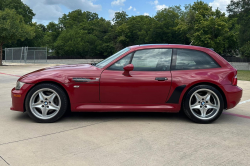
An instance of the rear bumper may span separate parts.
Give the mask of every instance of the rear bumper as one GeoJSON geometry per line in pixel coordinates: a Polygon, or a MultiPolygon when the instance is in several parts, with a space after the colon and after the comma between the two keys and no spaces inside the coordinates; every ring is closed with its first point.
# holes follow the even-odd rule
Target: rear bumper
{"type": "Polygon", "coordinates": [[[11,91],[12,103],[12,105],[10,109],[14,111],[17,111],[24,112],[24,105],[25,99],[27,92],[31,89],[29,88],[33,87],[33,84],[24,84],[22,88],[20,90],[16,90],[14,87],[11,91]]]}
{"type": "Polygon", "coordinates": [[[242,89],[240,87],[236,86],[229,85],[225,85],[224,88],[225,95],[227,100],[227,109],[230,109],[234,107],[240,102],[242,95],[242,89]]]}

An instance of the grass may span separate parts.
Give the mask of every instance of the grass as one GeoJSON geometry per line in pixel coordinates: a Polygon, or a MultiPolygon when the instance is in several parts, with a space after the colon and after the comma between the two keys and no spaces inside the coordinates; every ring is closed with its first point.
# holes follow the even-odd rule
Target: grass
{"type": "Polygon", "coordinates": [[[250,70],[238,70],[237,72],[237,76],[238,80],[241,80],[250,81],[250,70]]]}

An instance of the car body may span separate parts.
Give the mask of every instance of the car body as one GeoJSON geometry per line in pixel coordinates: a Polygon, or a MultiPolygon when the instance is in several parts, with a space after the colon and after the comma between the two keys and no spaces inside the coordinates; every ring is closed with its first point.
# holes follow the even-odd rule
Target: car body
{"type": "Polygon", "coordinates": [[[11,110],[25,112],[25,101],[30,90],[37,85],[44,83],[51,83],[63,89],[68,99],[70,110],[73,112],[92,111],[99,112],[121,111],[158,112],[178,112],[181,110],[183,101],[189,90],[195,86],[206,85],[213,87],[218,90],[223,99],[223,109],[230,109],[236,106],[240,100],[242,95],[242,89],[237,86],[237,70],[218,54],[211,49],[197,46],[183,45],[155,44],[157,45],[140,45],[127,47],[111,59],[104,60],[101,64],[96,66],[87,64],[79,65],[66,65],[46,68],[35,71],[20,77],[17,81],[23,84],[20,89],[12,88],[12,105],[11,110]],[[150,53],[154,54],[157,53],[163,55],[167,53],[169,58],[159,57],[158,60],[150,56],[150,53]],[[125,67],[117,63],[122,63],[123,59],[130,58],[129,63],[125,67]],[[194,60],[202,56],[208,60],[209,64],[201,60],[199,61],[194,60]],[[151,58],[149,61],[144,58],[147,56],[151,58]],[[120,65],[125,69],[120,70],[120,65]],[[135,56],[138,55],[137,62],[135,56]],[[135,60],[136,64],[131,64],[135,60]]]}

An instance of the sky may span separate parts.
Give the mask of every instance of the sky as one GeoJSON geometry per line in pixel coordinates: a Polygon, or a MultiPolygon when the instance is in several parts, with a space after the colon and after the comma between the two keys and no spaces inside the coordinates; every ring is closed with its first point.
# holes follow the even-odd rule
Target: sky
{"type": "MultiPolygon", "coordinates": [[[[98,13],[99,17],[102,17],[108,20],[112,20],[116,11],[125,11],[129,16],[136,15],[145,15],[154,16],[158,10],[172,6],[179,5],[183,6],[186,4],[191,4],[197,0],[21,0],[31,8],[36,15],[33,20],[34,21],[45,25],[52,21],[57,22],[59,17],[62,17],[63,14],[66,14],[73,10],[80,9],[83,11],[87,11],[94,12],[98,13]]],[[[218,8],[222,11],[226,13],[226,7],[230,2],[230,0],[202,0],[207,3],[215,9],[218,8]]]]}

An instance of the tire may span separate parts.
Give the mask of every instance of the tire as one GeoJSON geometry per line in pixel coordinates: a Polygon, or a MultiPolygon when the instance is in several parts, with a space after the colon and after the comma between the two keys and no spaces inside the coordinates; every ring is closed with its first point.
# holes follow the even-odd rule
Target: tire
{"type": "Polygon", "coordinates": [[[35,86],[30,90],[26,97],[25,103],[25,107],[28,114],[33,120],[39,123],[50,123],[54,122],[58,120],[64,115],[67,110],[68,106],[68,101],[67,96],[62,88],[54,84],[48,83],[43,83],[35,86]]]}
{"type": "Polygon", "coordinates": [[[198,85],[189,90],[185,96],[182,105],[183,103],[183,110],[186,116],[193,121],[197,123],[210,123],[218,119],[222,113],[224,108],[224,103],[223,98],[221,94],[217,89],[212,86],[208,85],[198,85]]]}

